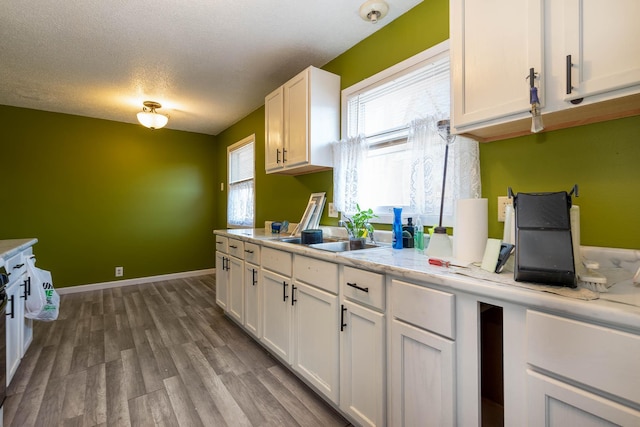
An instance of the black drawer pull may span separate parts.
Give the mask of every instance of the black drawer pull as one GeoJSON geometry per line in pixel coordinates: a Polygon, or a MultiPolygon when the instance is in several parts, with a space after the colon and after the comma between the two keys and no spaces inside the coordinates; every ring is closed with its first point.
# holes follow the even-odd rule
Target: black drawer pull
{"type": "Polygon", "coordinates": [[[344,321],[344,315],[347,309],[342,303],[341,308],[341,322],[340,331],[342,332],[347,325],[344,321]]]}
{"type": "Polygon", "coordinates": [[[292,285],[292,293],[291,297],[292,297],[291,303],[292,307],[297,300],[295,298],[295,292],[296,288],[295,285],[292,285]]]}
{"type": "Polygon", "coordinates": [[[279,149],[275,150],[277,151],[277,155],[276,162],[278,165],[280,162],[280,151],[279,149]]]}
{"type": "Polygon", "coordinates": [[[364,288],[359,286],[355,283],[346,282],[348,283],[345,283],[349,286],[368,293],[369,292],[369,288],[368,287],[364,288]]]}
{"type": "Polygon", "coordinates": [[[14,295],[11,295],[9,298],[9,302],[11,310],[11,313],[7,312],[6,311],[6,316],[10,316],[11,320],[12,319],[15,317],[14,314],[14,295]]]}
{"type": "Polygon", "coordinates": [[[283,301],[286,302],[286,300],[288,297],[286,294],[286,289],[288,286],[288,285],[284,280],[283,282],[283,301]]]}
{"type": "Polygon", "coordinates": [[[252,269],[252,285],[255,286],[256,286],[257,282],[256,275],[257,275],[257,271],[256,269],[252,269]]]}
{"type": "Polygon", "coordinates": [[[12,268],[17,269],[22,268],[25,264],[23,263],[19,264],[17,264],[12,268]]]}
{"type": "Polygon", "coordinates": [[[216,244],[223,244],[223,242],[221,241],[216,241],[216,244]]]}
{"type": "Polygon", "coordinates": [[[237,246],[235,245],[229,245],[230,248],[237,249],[237,246]]]}
{"type": "Polygon", "coordinates": [[[251,254],[252,254],[255,252],[252,250],[245,249],[245,252],[251,254]]]}

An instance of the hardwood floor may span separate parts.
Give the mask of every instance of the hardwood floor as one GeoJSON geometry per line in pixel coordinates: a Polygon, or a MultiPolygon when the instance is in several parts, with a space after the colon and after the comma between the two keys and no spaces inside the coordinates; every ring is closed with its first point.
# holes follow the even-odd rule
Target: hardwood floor
{"type": "Polygon", "coordinates": [[[345,426],[350,424],[225,316],[215,302],[215,275],[202,276],[81,293],[62,295],[59,319],[53,323],[35,322],[33,341],[8,389],[4,409],[4,426],[323,426],[345,426]]]}

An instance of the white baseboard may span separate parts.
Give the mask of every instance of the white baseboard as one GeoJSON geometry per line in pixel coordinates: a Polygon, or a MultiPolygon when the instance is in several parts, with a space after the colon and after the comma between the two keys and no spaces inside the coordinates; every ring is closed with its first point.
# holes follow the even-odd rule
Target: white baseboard
{"type": "Polygon", "coordinates": [[[136,278],[82,285],[59,288],[56,288],[56,292],[61,295],[75,293],[99,290],[132,285],[161,281],[212,274],[216,271],[214,267],[210,269],[206,269],[190,271],[161,275],[136,278]]]}

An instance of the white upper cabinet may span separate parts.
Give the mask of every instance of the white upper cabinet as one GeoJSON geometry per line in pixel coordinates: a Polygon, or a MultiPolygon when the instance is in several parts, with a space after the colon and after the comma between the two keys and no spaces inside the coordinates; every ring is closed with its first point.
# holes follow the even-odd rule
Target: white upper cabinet
{"type": "Polygon", "coordinates": [[[528,74],[531,67],[536,71],[545,131],[634,115],[640,107],[640,45],[634,41],[640,39],[640,27],[635,22],[640,13],[640,3],[635,0],[614,0],[607,2],[591,0],[497,0],[490,2],[475,0],[451,0],[452,120],[454,131],[482,141],[498,140],[530,133],[531,122],[528,74]]]}
{"type": "Polygon", "coordinates": [[[530,109],[529,96],[529,84],[526,78],[531,67],[540,72],[542,68],[543,42],[542,30],[543,7],[542,0],[497,0],[489,2],[476,0],[451,0],[451,37],[453,100],[453,123],[459,132],[468,127],[496,119],[503,119],[520,114],[528,114],[530,109]]]}
{"type": "Polygon", "coordinates": [[[314,67],[309,67],[270,94],[265,99],[265,168],[267,173],[277,173],[293,175],[309,173],[330,168],[332,164],[331,142],[339,139],[340,85],[340,77],[336,75],[314,67]]]}
{"type": "Polygon", "coordinates": [[[594,0],[565,0],[564,29],[565,55],[571,55],[571,87],[565,91],[565,100],[569,100],[596,95],[640,84],[640,43],[637,42],[640,37],[640,27],[637,23],[637,19],[640,15],[640,3],[636,0],[614,0],[605,2],[594,0]]]}

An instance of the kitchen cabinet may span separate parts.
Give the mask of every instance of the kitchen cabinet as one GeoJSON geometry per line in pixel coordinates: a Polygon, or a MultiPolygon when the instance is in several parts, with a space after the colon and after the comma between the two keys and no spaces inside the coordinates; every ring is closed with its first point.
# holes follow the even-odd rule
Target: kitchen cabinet
{"type": "Polygon", "coordinates": [[[464,134],[481,141],[491,141],[530,133],[531,123],[528,74],[531,67],[538,73],[537,81],[545,129],[550,130],[590,123],[637,114],[640,103],[640,47],[627,41],[640,38],[640,29],[630,17],[640,15],[640,4],[633,0],[616,0],[612,3],[577,0],[552,1],[548,0],[501,0],[489,3],[476,0],[452,0],[450,4],[451,16],[452,124],[454,132],[464,134]]]}
{"type": "Polygon", "coordinates": [[[21,360],[28,348],[32,340],[33,336],[32,320],[24,318],[25,308],[25,301],[29,296],[30,280],[27,275],[26,266],[26,260],[33,255],[32,247],[29,247],[8,259],[5,264],[5,269],[9,278],[9,282],[6,286],[6,290],[8,301],[6,312],[6,380],[8,385],[11,381],[20,364],[21,360]]]}
{"type": "Polygon", "coordinates": [[[265,247],[262,251],[261,281],[262,287],[262,335],[261,342],[286,363],[291,364],[291,340],[291,300],[290,302],[292,279],[292,255],[287,252],[265,247]]]}
{"type": "Polygon", "coordinates": [[[244,263],[243,259],[244,255],[244,242],[236,239],[229,239],[228,244],[229,257],[227,263],[228,284],[227,288],[228,292],[228,300],[226,310],[231,317],[236,320],[239,324],[243,324],[244,320],[244,263]]]}
{"type": "Polygon", "coordinates": [[[582,425],[586,426],[607,425],[640,426],[640,411],[636,410],[640,402],[640,373],[637,368],[640,351],[640,336],[628,332],[528,309],[526,326],[527,346],[527,361],[530,367],[527,371],[527,385],[529,426],[543,426],[582,425]],[[624,351],[612,351],[612,349],[624,349],[624,351]]]}
{"type": "Polygon", "coordinates": [[[345,266],[343,270],[343,279],[341,284],[343,299],[341,306],[342,314],[340,368],[340,407],[360,424],[364,426],[382,426],[386,424],[386,403],[385,399],[386,385],[385,365],[386,357],[384,302],[385,290],[384,275],[345,266]]]}
{"type": "Polygon", "coordinates": [[[222,309],[226,310],[228,298],[228,284],[229,280],[228,267],[229,257],[227,256],[228,246],[228,238],[226,237],[217,235],[216,238],[216,302],[222,309]]]}
{"type": "Polygon", "coordinates": [[[294,255],[294,282],[291,292],[291,302],[293,318],[293,369],[333,402],[338,404],[339,394],[339,336],[340,332],[338,298],[338,264],[302,256],[294,255]]]}
{"type": "Polygon", "coordinates": [[[390,391],[388,400],[390,409],[390,424],[394,426],[432,426],[455,425],[455,345],[453,338],[454,295],[392,278],[390,291],[391,299],[390,364],[390,391]]]}
{"type": "Polygon", "coordinates": [[[293,175],[308,173],[331,168],[332,162],[331,142],[339,140],[340,84],[340,77],[336,75],[314,67],[309,67],[265,97],[265,169],[267,173],[277,173],[293,175]]]}
{"type": "Polygon", "coordinates": [[[260,280],[260,246],[252,243],[245,243],[244,286],[244,296],[245,306],[244,327],[257,339],[261,338],[261,311],[260,303],[262,286],[260,280]]]}

